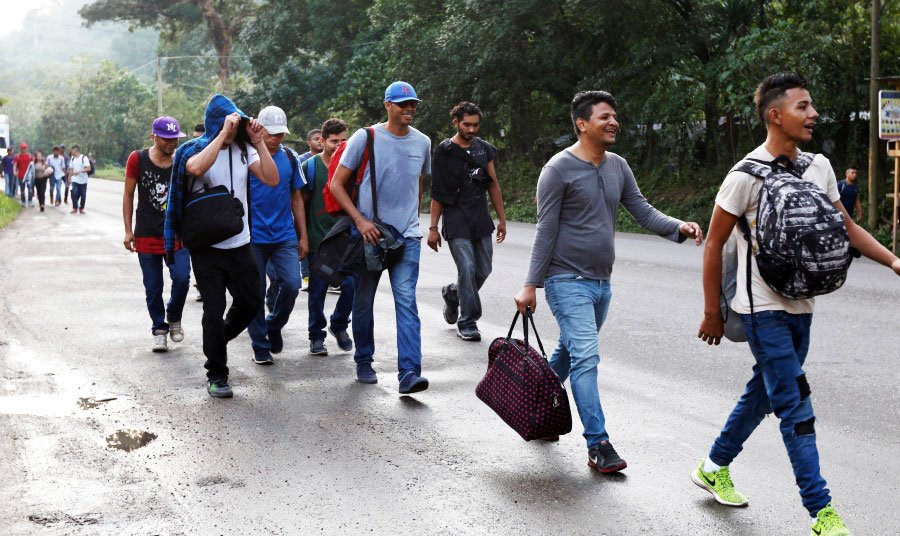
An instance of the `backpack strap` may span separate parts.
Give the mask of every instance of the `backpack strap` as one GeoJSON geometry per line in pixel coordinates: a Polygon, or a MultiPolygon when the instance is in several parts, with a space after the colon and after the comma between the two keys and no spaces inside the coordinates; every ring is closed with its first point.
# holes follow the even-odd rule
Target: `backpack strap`
{"type": "Polygon", "coordinates": [[[376,176],[376,167],[374,149],[374,127],[366,127],[367,146],[366,148],[368,155],[368,163],[370,174],[370,181],[372,193],[373,219],[378,219],[376,176]]]}

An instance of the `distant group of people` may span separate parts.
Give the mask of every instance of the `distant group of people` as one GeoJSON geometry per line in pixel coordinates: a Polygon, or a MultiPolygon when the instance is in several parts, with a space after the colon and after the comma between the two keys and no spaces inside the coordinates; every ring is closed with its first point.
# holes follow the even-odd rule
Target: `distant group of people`
{"type": "MultiPolygon", "coordinates": [[[[357,382],[376,383],[373,308],[382,272],[390,279],[395,311],[399,393],[410,394],[429,388],[422,370],[421,326],[416,299],[422,237],[435,252],[446,241],[457,268],[457,280],[442,287],[444,318],[464,341],[481,340],[477,323],[483,313],[478,292],[492,271],[493,242],[504,242],[507,230],[494,146],[477,136],[483,112],[473,103],[461,102],[449,111],[456,133],[433,148],[429,138],[411,126],[420,100],[410,83],[396,82],[388,86],[383,99],[387,120],[349,135],[348,123],[333,117],[307,136],[310,151],[300,156],[282,143],[289,132],[285,111],[269,105],[253,119],[222,94],[213,97],[206,108],[203,132],[175,149],[182,134],[174,117],[160,117],[152,124],[152,146],[130,155],[124,203],[125,248],[139,253],[156,350],[165,350],[166,335],[182,341],[181,318],[192,266],[203,301],[202,340],[209,396],[231,398],[227,343],[249,327],[254,362],[267,366],[284,348],[283,334],[305,278],[301,261],[309,261],[308,334],[310,355],[327,355],[326,329],[342,351],[354,350],[357,382]],[[240,232],[217,242],[187,249],[182,241],[193,204],[217,188],[230,195],[241,214],[240,232]],[[364,243],[364,267],[340,279],[336,307],[327,319],[324,309],[329,280],[315,269],[315,258],[341,225],[364,243]],[[431,174],[431,222],[426,236],[418,224],[425,176],[431,174]],[[162,303],[162,263],[168,265],[173,284],[168,306],[162,303]],[[132,221],[134,191],[138,192],[137,220],[132,221]],[[497,216],[496,228],[488,208],[489,201],[497,216]],[[344,215],[326,208],[336,202],[344,215]],[[226,314],[226,290],[233,300],[226,314]]],[[[804,80],[794,73],[766,77],[755,94],[756,111],[768,130],[767,140],[727,175],[716,199],[703,262],[704,314],[698,337],[717,345],[725,330],[720,304],[724,244],[732,235],[738,244],[738,286],[730,306],[741,318],[755,362],[747,388],[712,447],[690,478],[723,505],[744,506],[748,499],[735,489],[728,468],[765,414],[776,413],[805,507],[813,518],[813,535],[824,536],[849,534],[833,506],[819,468],[809,384],[802,369],[809,345],[812,299],[790,299],[770,288],[750,254],[760,249],[757,214],[763,182],[746,161],[758,162],[767,173],[789,173],[809,183],[842,224],[851,246],[900,275],[900,260],[854,223],[840,197],[855,188],[855,170],[840,187],[826,158],[799,151],[798,144],[810,141],[817,116],[804,80]]],[[[561,333],[549,363],[562,383],[568,379],[584,429],[589,466],[602,473],[619,472],[628,465],[611,444],[598,389],[599,335],[611,303],[617,206],[621,205],[645,228],[672,241],[704,241],[701,226],[662,214],[644,199],[626,159],[609,151],[619,132],[616,99],[601,90],[575,94],[570,110],[577,141],[545,163],[537,183],[538,225],[525,282],[514,303],[523,314],[536,309],[536,289],[542,286],[561,333]]],[[[715,378],[713,366],[702,374],[715,378]]]]}
{"type": "Polygon", "coordinates": [[[34,199],[37,198],[39,210],[43,212],[47,203],[53,206],[59,206],[63,203],[68,204],[70,187],[72,192],[72,213],[85,213],[85,206],[88,178],[94,174],[96,164],[91,156],[82,154],[79,146],[75,144],[67,154],[65,144],[52,147],[52,156],[45,156],[43,151],[37,150],[31,153],[27,143],[22,142],[19,146],[19,152],[14,154],[10,148],[2,159],[3,173],[5,180],[5,192],[8,197],[14,198],[18,196],[22,207],[34,207],[34,199]],[[49,199],[46,193],[49,185],[49,199]]]}

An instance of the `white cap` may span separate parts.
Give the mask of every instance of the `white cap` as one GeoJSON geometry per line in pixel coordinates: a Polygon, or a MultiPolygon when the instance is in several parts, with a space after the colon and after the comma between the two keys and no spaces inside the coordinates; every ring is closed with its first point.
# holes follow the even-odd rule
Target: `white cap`
{"type": "Polygon", "coordinates": [[[288,134],[290,133],[287,127],[287,120],[286,115],[281,108],[274,106],[269,106],[264,108],[259,112],[258,121],[264,126],[268,133],[272,135],[281,134],[288,134]]]}

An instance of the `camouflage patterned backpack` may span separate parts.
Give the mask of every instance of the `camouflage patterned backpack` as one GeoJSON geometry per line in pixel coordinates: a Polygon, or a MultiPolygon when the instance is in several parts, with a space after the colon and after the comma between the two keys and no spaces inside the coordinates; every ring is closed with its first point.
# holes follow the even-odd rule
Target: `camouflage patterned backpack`
{"type": "MultiPolygon", "coordinates": [[[[812,181],[802,179],[803,174],[809,167],[816,155],[802,152],[794,162],[782,155],[770,162],[754,159],[746,159],[738,163],[732,170],[748,173],[764,181],[759,191],[756,234],[758,250],[755,254],[757,267],[764,280],[775,292],[789,299],[806,299],[835,291],[844,284],[852,257],[849,239],[842,215],[819,186],[812,181]]],[[[748,246],[747,286],[753,308],[750,286],[749,257],[753,248],[748,246]]]]}

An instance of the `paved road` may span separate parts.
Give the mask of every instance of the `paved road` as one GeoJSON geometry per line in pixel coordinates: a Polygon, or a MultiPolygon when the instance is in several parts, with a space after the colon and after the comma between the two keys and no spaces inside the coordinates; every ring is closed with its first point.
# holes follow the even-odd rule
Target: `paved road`
{"type": "MultiPolygon", "coordinates": [[[[394,320],[387,282],[376,300],[379,385],[357,385],[351,355],[307,356],[305,293],[285,332],[286,350],[272,367],[255,366],[246,333],[229,345],[235,399],[214,401],[205,393],[200,342],[201,305],[190,299],[185,314],[186,339],[167,354],[152,354],[137,258],[121,248],[120,183],[93,180],[88,191],[87,216],[69,215],[67,210],[26,211],[0,235],[0,373],[0,532],[12,534],[396,534],[787,535],[808,534],[808,521],[800,503],[775,420],[767,418],[733,467],[733,477],[752,500],[749,509],[724,509],[691,484],[687,476],[707,450],[748,376],[751,358],[745,347],[729,343],[712,349],[694,338],[700,316],[699,248],[645,236],[619,235],[612,308],[601,338],[600,386],[612,439],[630,466],[621,476],[602,476],[589,470],[579,424],[557,444],[524,443],[474,396],[474,387],[485,370],[487,343],[463,343],[441,319],[439,290],[455,273],[449,252],[423,252],[419,296],[428,391],[409,398],[397,396],[394,320]],[[153,433],[154,440],[132,452],[109,448],[106,437],[130,429],[153,433]]],[[[844,289],[819,301],[807,373],[812,384],[824,471],[840,508],[858,535],[899,535],[900,369],[900,281],[878,265],[857,262],[844,289]]],[[[524,277],[534,227],[513,224],[506,243],[496,248],[495,269],[482,294],[487,317],[479,324],[486,339],[504,334],[512,313],[512,297],[524,277]]],[[[547,346],[555,341],[557,330],[539,293],[538,324],[547,346]]]]}

